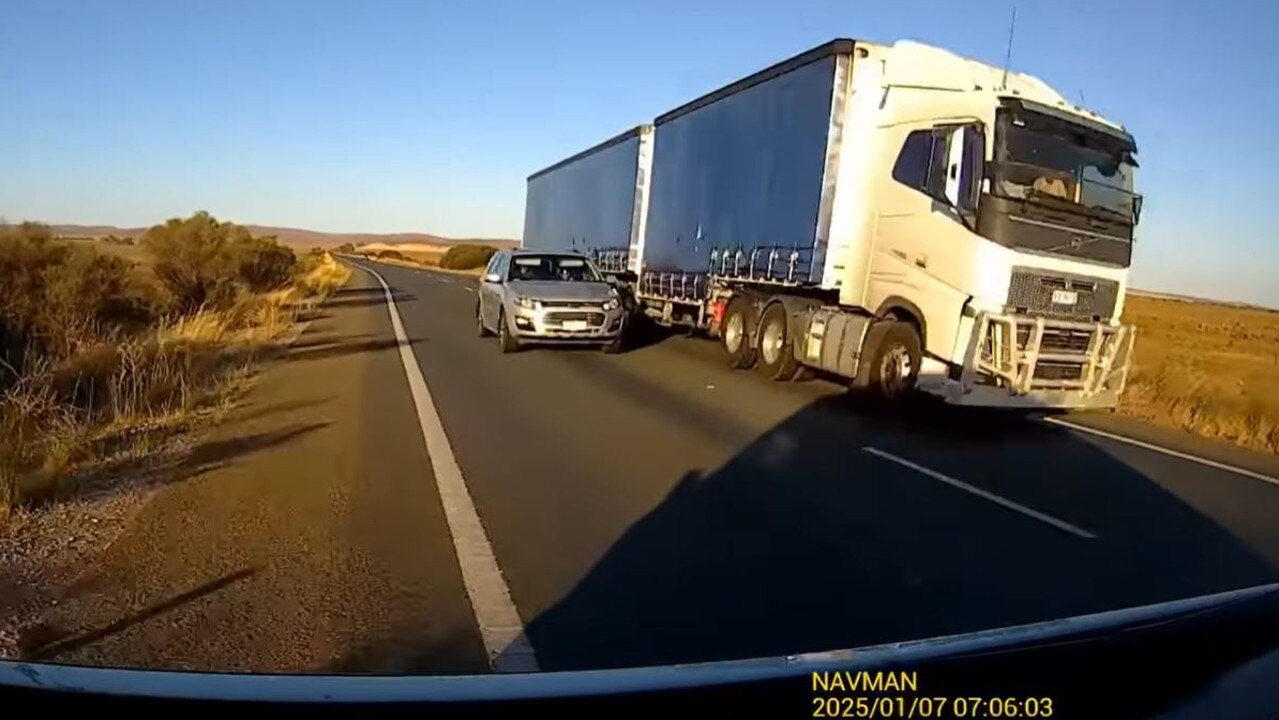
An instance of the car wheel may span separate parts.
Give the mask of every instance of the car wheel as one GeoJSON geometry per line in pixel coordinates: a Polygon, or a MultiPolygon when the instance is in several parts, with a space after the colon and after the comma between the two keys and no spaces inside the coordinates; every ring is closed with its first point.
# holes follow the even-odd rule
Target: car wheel
{"type": "Polygon", "coordinates": [[[744,369],[752,367],[756,360],[755,348],[750,341],[752,312],[751,304],[744,298],[739,297],[732,300],[726,309],[721,330],[721,343],[728,357],[729,367],[736,369],[744,369]]]}
{"type": "Polygon", "coordinates": [[[765,377],[777,381],[789,381],[794,379],[800,368],[800,364],[795,357],[790,336],[786,308],[780,303],[773,303],[766,310],[761,318],[757,336],[757,368],[765,377]]]}
{"type": "Polygon", "coordinates": [[[893,401],[900,400],[913,393],[922,360],[922,344],[918,333],[912,324],[883,319],[871,325],[863,345],[863,353],[853,385],[870,391],[882,399],[893,401]]]}
{"type": "Polygon", "coordinates": [[[624,332],[619,334],[613,339],[601,346],[602,353],[610,354],[617,354],[623,351],[624,347],[624,332]]]}
{"type": "Polygon", "coordinates": [[[519,350],[520,346],[519,340],[509,330],[504,311],[499,311],[497,332],[498,342],[501,352],[505,354],[513,353],[519,350]]]}
{"type": "Polygon", "coordinates": [[[477,301],[476,310],[476,321],[477,333],[479,337],[489,337],[492,333],[484,324],[480,305],[477,301]]]}

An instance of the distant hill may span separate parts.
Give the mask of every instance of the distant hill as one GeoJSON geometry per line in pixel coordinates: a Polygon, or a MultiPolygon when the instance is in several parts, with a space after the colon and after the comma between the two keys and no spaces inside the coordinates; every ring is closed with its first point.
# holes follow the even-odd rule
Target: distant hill
{"type": "Polygon", "coordinates": [[[1246,309],[1260,310],[1270,312],[1275,312],[1279,309],[1246,302],[1213,299],[1139,289],[1130,287],[1127,292],[1131,296],[1162,300],[1190,303],[1207,304],[1246,309]]]}
{"type": "MultiPolygon", "coordinates": [[[[373,243],[393,245],[405,243],[439,245],[449,245],[461,243],[487,244],[497,247],[517,247],[520,241],[511,239],[475,238],[452,238],[423,233],[330,233],[294,228],[251,225],[245,225],[254,235],[273,235],[283,243],[296,248],[333,247],[346,243],[359,245],[373,243]]],[[[113,226],[89,225],[50,225],[51,230],[57,235],[73,237],[91,237],[98,238],[112,235],[137,238],[142,236],[148,227],[124,228],[113,226]]]]}

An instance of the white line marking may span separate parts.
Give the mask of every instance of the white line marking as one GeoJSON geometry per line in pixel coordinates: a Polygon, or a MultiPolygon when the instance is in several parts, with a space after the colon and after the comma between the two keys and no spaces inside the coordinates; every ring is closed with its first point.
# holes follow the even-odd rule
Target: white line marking
{"type": "Polygon", "coordinates": [[[408,381],[468,596],[492,667],[498,672],[535,672],[539,670],[535,653],[524,632],[524,625],[514,604],[470,495],[415,355],[407,337],[390,288],[382,276],[373,269],[356,265],[372,274],[382,285],[393,328],[408,381]]]}
{"type": "Polygon", "coordinates": [[[440,282],[447,284],[452,284],[453,280],[443,277],[437,277],[436,279],[440,282]]]}
{"type": "Polygon", "coordinates": [[[469,287],[465,287],[463,288],[467,293],[472,293],[476,292],[474,288],[469,287]]]}
{"type": "Polygon", "coordinates": [[[863,446],[862,451],[912,469],[929,477],[997,504],[1001,506],[1045,523],[1064,531],[1085,539],[1097,539],[1097,535],[1056,518],[955,479],[905,459],[870,446],[863,446]]]}
{"type": "Polygon", "coordinates": [[[1120,435],[1054,418],[1043,418],[1044,422],[1061,426],[1107,438],[1119,442],[1128,444],[1241,475],[1279,486],[1279,479],[1257,472],[1174,450],[1120,435]]]}

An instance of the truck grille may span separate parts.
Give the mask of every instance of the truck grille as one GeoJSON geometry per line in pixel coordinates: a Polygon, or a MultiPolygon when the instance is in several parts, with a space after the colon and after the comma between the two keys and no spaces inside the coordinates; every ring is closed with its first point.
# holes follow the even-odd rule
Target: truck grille
{"type": "Polygon", "coordinates": [[[1084,365],[1080,363],[1041,362],[1036,365],[1034,376],[1036,380],[1081,380],[1084,372],[1084,365]]]}
{"type": "Polygon", "coordinates": [[[1118,296],[1118,283],[1114,281],[1017,267],[1013,269],[1007,301],[1008,309],[1010,313],[1068,319],[1091,320],[1108,320],[1112,316],[1118,296]],[[1053,303],[1054,291],[1074,292],[1075,304],[1053,303]]]}
{"type": "MultiPolygon", "coordinates": [[[[1092,336],[1092,331],[1045,327],[1040,346],[1040,352],[1077,353],[1087,352],[1092,336]]],[[[1017,333],[1018,346],[1025,349],[1033,330],[1033,326],[1025,325],[1019,327],[1017,333]]]]}

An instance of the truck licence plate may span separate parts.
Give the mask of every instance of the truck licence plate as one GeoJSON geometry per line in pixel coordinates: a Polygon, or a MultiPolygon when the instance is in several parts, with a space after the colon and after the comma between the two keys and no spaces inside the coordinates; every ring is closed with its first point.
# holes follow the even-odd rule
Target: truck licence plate
{"type": "Polygon", "coordinates": [[[1060,305],[1075,305],[1078,298],[1077,291],[1069,290],[1054,290],[1052,294],[1052,303],[1060,305]]]}
{"type": "Polygon", "coordinates": [[[562,323],[563,330],[568,331],[583,331],[587,329],[587,323],[584,321],[569,321],[567,320],[562,323]]]}

